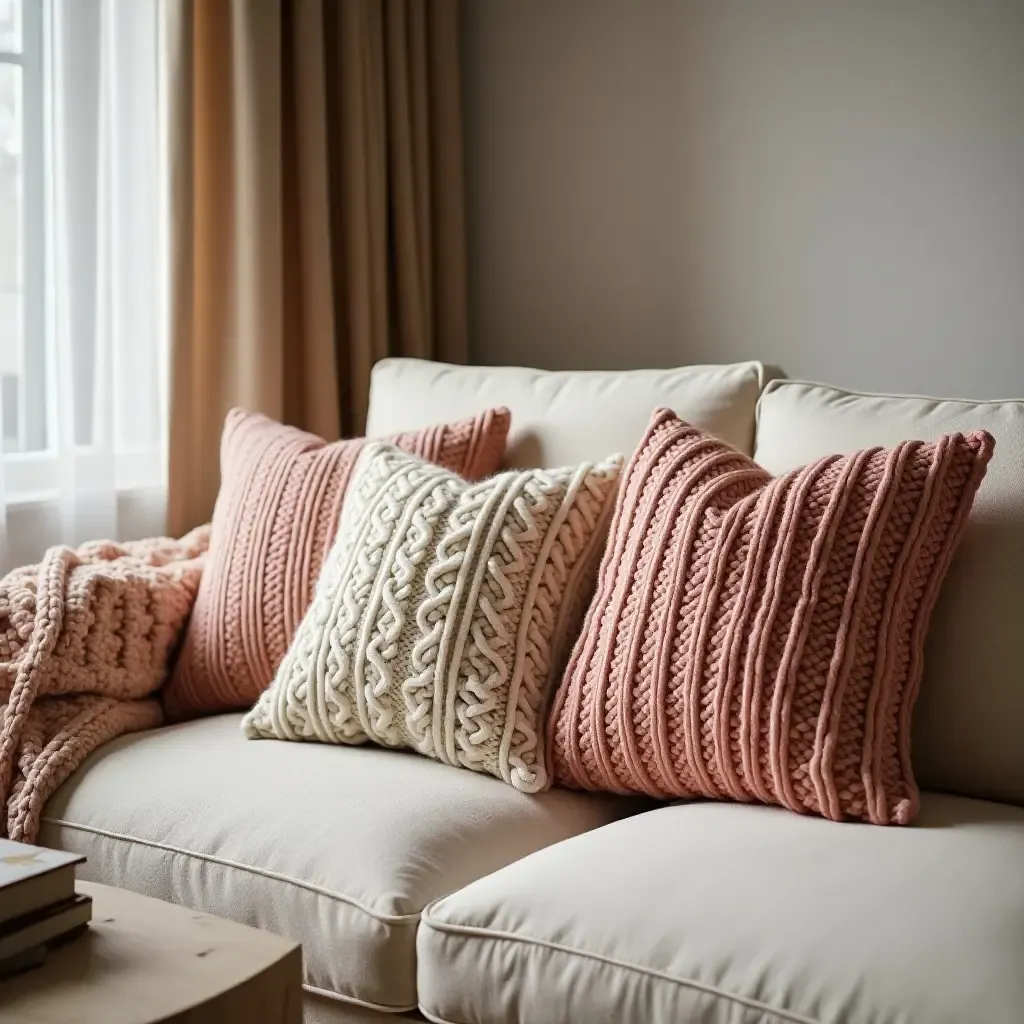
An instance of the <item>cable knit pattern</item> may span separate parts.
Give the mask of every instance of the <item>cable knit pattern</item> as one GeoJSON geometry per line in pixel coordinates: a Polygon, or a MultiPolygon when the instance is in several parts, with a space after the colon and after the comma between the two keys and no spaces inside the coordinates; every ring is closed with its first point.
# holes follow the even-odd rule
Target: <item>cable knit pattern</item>
{"type": "MultiPolygon", "coordinates": [[[[222,484],[214,512],[212,542],[208,562],[177,669],[163,696],[167,715],[174,719],[250,706],[269,685],[308,606],[328,548],[334,536],[352,468],[365,440],[355,439],[328,444],[316,436],[237,409],[227,415],[221,446],[222,484]]],[[[498,470],[511,420],[507,409],[493,409],[469,419],[391,438],[397,446],[473,480],[498,470]]]]}
{"type": "Polygon", "coordinates": [[[96,541],[76,550],[64,547],[50,548],[41,564],[16,569],[0,580],[0,697],[2,716],[0,735],[0,795],[7,810],[5,826],[9,838],[33,842],[45,800],[97,746],[119,735],[161,724],[160,704],[152,698],[164,679],[197,591],[210,532],[205,525],[178,541],[163,538],[123,544],[96,541]]]}
{"type": "Polygon", "coordinates": [[[384,443],[366,445],[346,499],[337,536],[316,587],[316,594],[273,683],[243,721],[247,736],[409,747],[445,763],[491,773],[523,791],[534,793],[549,786],[541,721],[593,587],[622,459],[550,471],[507,472],[476,484],[384,443]]]}
{"type": "Polygon", "coordinates": [[[859,819],[881,824],[909,822],[917,812],[918,795],[910,760],[910,715],[921,677],[925,634],[938,591],[992,454],[994,441],[985,431],[830,457],[774,480],[749,458],[660,409],[625,473],[597,590],[553,706],[549,736],[556,782],[575,787],[667,797],[703,797],[772,803],[838,820],[859,819]]]}

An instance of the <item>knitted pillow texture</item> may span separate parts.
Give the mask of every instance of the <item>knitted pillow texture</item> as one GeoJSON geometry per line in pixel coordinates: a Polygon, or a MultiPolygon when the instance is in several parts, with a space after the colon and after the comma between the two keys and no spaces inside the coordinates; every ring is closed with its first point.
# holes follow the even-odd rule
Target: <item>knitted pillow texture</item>
{"type": "MultiPolygon", "coordinates": [[[[271,681],[308,606],[327,551],[334,538],[352,469],[366,442],[363,438],[326,443],[322,438],[236,408],[227,415],[221,443],[221,487],[214,511],[210,551],[184,643],[173,675],[163,694],[165,711],[172,719],[250,707],[271,681]]],[[[461,421],[392,437],[396,445],[472,480],[484,477],[498,470],[510,424],[509,410],[500,407],[461,421]]]]}
{"type": "Polygon", "coordinates": [[[991,434],[980,432],[832,456],[776,479],[720,441],[659,410],[625,472],[593,601],[552,708],[549,737],[555,782],[569,786],[664,797],[702,797],[771,803],[833,819],[905,824],[915,817],[919,800],[910,760],[911,710],[921,681],[924,638],[936,597],[994,448],[991,434]]]}
{"type": "Polygon", "coordinates": [[[544,757],[543,717],[592,593],[622,459],[564,469],[507,472],[476,484],[391,446],[377,443],[363,449],[343,511],[341,523],[308,611],[271,687],[243,721],[247,736],[355,744],[369,740],[387,747],[409,747],[447,764],[490,773],[524,792],[538,792],[550,784],[544,757]]]}

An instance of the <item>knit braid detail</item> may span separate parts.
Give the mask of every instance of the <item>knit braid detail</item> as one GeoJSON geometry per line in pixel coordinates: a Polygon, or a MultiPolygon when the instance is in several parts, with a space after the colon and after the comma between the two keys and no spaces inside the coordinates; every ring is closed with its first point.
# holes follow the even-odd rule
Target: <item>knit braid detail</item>
{"type": "Polygon", "coordinates": [[[550,785],[540,734],[547,703],[590,595],[621,466],[619,459],[560,470],[505,473],[475,484],[385,444],[368,444],[357,464],[335,541],[317,586],[316,595],[273,684],[243,721],[247,736],[407,746],[445,763],[491,773],[527,793],[550,785]]]}
{"type": "Polygon", "coordinates": [[[666,797],[696,796],[780,804],[793,810],[881,823],[907,823],[916,813],[919,798],[909,756],[910,711],[919,686],[927,622],[995,445],[989,433],[952,434],[930,444],[917,441],[825,459],[776,479],[732,448],[659,409],[624,475],[598,585],[552,709],[549,737],[555,781],[572,786],[666,797]]]}

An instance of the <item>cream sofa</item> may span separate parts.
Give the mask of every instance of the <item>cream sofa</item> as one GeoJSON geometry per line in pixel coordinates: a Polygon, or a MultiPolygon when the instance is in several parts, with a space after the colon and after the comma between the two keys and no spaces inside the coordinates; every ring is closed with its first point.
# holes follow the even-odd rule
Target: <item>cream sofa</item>
{"type": "Polygon", "coordinates": [[[664,805],[557,790],[527,797],[493,779],[391,751],[243,740],[237,715],[224,715],[120,739],[95,753],[48,803],[41,841],[88,855],[84,875],[296,937],[304,946],[308,1021],[385,1021],[388,1014],[463,1024],[608,1022],[1012,1024],[1024,1017],[1024,405],[853,395],[820,385],[772,380],[758,363],[623,373],[550,373],[518,369],[461,368],[388,359],[374,371],[368,433],[391,433],[503,403],[513,409],[512,465],[555,464],[632,449],[654,407],[666,404],[781,472],[823,453],[983,426],[997,437],[997,452],[935,616],[915,730],[915,767],[926,792],[919,821],[907,829],[838,824],[767,807],[694,802],[664,805]]]}

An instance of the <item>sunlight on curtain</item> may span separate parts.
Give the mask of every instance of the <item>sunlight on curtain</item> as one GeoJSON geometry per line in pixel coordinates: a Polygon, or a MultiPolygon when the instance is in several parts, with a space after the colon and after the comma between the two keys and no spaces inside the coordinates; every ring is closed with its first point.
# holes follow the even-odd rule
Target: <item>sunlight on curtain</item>
{"type": "Polygon", "coordinates": [[[0,0],[0,72],[6,59],[18,76],[10,117],[0,117],[0,146],[18,154],[9,191],[0,191],[0,203],[14,204],[15,241],[0,257],[0,416],[4,426],[0,520],[6,527],[5,565],[38,557],[46,546],[103,537],[124,538],[162,532],[166,468],[164,423],[166,350],[164,189],[159,47],[159,0],[0,0]],[[14,272],[3,277],[3,259],[15,264],[14,272]],[[4,14],[15,28],[4,37],[4,14]]]}

